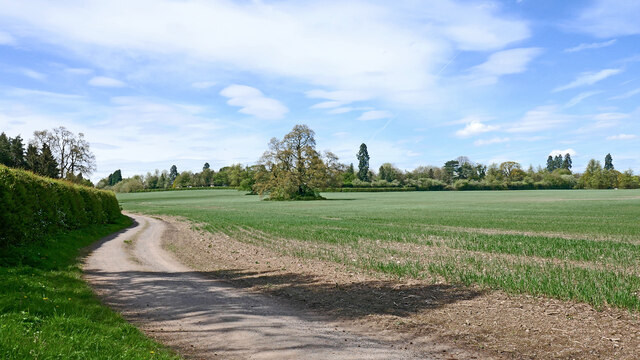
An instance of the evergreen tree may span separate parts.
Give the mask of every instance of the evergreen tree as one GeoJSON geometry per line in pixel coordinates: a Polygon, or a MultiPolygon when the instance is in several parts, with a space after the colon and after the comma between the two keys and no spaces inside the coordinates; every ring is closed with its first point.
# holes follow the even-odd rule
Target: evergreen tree
{"type": "Polygon", "coordinates": [[[558,154],[554,159],[554,170],[557,169],[561,169],[563,164],[563,159],[562,155],[558,154]]]}
{"type": "Polygon", "coordinates": [[[25,151],[21,136],[17,136],[11,140],[11,160],[13,164],[13,167],[20,168],[25,168],[25,162],[24,155],[25,151]]]}
{"type": "Polygon", "coordinates": [[[11,156],[11,139],[7,137],[5,133],[3,131],[0,135],[0,164],[1,164],[12,167],[11,156]]]}
{"type": "Polygon", "coordinates": [[[56,178],[59,176],[60,170],[58,169],[58,165],[51,151],[51,150],[47,144],[43,144],[40,157],[40,162],[39,166],[40,170],[40,175],[52,178],[56,178]]]}
{"type": "Polygon", "coordinates": [[[604,170],[614,170],[614,167],[611,154],[609,153],[608,153],[605,158],[604,170]]]}
{"type": "Polygon", "coordinates": [[[546,169],[548,172],[552,172],[555,170],[555,166],[554,157],[553,159],[552,155],[549,155],[547,160],[546,169]]]}
{"type": "Polygon", "coordinates": [[[41,170],[39,165],[41,164],[40,155],[36,146],[32,143],[30,143],[27,148],[25,159],[25,168],[37,174],[40,174],[41,170]]]}
{"type": "Polygon", "coordinates": [[[210,168],[210,164],[207,162],[206,161],[203,167],[203,171],[211,169],[210,168]]]}
{"type": "Polygon", "coordinates": [[[360,146],[359,152],[356,155],[359,162],[358,171],[357,176],[359,180],[364,181],[370,181],[369,174],[369,162],[370,158],[368,152],[366,144],[362,143],[360,146]]]}
{"type": "Polygon", "coordinates": [[[114,173],[110,175],[109,176],[108,181],[110,186],[113,186],[122,181],[122,179],[121,170],[119,169],[115,171],[114,172],[114,173]]]}
{"type": "Polygon", "coordinates": [[[178,175],[177,165],[172,165],[168,176],[168,186],[171,186],[177,177],[178,175]]]}
{"type": "Polygon", "coordinates": [[[569,153],[568,152],[565,156],[562,166],[562,168],[567,170],[571,170],[572,166],[572,161],[571,157],[569,153]]]}

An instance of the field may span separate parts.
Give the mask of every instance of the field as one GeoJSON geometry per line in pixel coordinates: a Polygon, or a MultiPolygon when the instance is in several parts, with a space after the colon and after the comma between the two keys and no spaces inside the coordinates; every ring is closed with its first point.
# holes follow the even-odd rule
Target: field
{"type": "Polygon", "coordinates": [[[587,303],[599,308],[609,306],[640,311],[640,222],[640,190],[582,191],[424,192],[392,193],[327,193],[327,201],[287,202],[263,201],[257,196],[249,196],[233,190],[195,190],[175,192],[119,194],[118,198],[125,210],[150,214],[162,214],[189,218],[201,229],[216,233],[223,233],[237,240],[256,245],[284,255],[323,260],[370,272],[437,283],[455,283],[587,303]]]}

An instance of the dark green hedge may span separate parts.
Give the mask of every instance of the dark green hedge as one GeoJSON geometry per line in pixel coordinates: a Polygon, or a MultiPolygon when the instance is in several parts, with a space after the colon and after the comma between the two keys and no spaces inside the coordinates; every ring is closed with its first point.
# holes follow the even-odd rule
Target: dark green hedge
{"type": "Polygon", "coordinates": [[[26,171],[11,169],[0,165],[0,248],[10,245],[17,245],[22,243],[39,241],[52,234],[60,231],[76,229],[92,224],[114,223],[120,215],[120,209],[115,195],[111,192],[103,191],[58,180],[38,176],[26,171]]]}

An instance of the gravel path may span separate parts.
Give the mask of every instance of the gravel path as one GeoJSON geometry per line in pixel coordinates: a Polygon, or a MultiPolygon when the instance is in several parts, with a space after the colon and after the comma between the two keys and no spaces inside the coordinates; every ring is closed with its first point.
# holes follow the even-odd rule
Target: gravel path
{"type": "Polygon", "coordinates": [[[146,333],[173,348],[188,358],[209,359],[426,359],[426,355],[402,348],[402,344],[386,339],[375,339],[344,329],[325,318],[295,309],[278,299],[250,293],[210,278],[183,265],[161,247],[161,240],[165,225],[161,220],[139,215],[130,215],[135,221],[134,226],[101,242],[87,258],[84,265],[85,277],[105,303],[117,310],[146,333]]]}

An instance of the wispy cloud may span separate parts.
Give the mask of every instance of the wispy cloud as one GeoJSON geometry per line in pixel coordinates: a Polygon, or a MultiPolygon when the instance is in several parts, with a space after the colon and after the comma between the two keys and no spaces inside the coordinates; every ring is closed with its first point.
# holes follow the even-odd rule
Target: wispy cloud
{"type": "Polygon", "coordinates": [[[46,79],[46,75],[28,68],[20,68],[19,71],[22,74],[30,78],[37,80],[42,80],[46,79]]]}
{"type": "Polygon", "coordinates": [[[88,82],[89,85],[97,87],[119,88],[127,86],[124,82],[120,81],[120,80],[109,77],[101,76],[98,76],[91,78],[88,82]]]}
{"type": "Polygon", "coordinates": [[[521,73],[527,70],[528,65],[532,59],[541,54],[542,49],[538,48],[517,48],[497,52],[492,54],[485,62],[472,68],[471,71],[475,79],[474,82],[481,84],[494,84],[500,76],[504,75],[521,73]]]}
{"type": "Polygon", "coordinates": [[[638,20],[638,14],[640,14],[640,2],[636,1],[622,0],[596,0],[591,5],[584,8],[584,9],[575,20],[571,22],[569,26],[574,29],[583,32],[602,38],[640,34],[640,23],[638,20]]]}
{"type": "Polygon", "coordinates": [[[372,110],[374,111],[367,111],[361,114],[362,115],[356,119],[362,121],[367,121],[383,119],[392,118],[394,114],[388,111],[372,110]]]}
{"type": "Polygon", "coordinates": [[[564,52],[570,53],[577,52],[585,50],[596,49],[607,47],[612,45],[616,43],[617,39],[611,39],[611,40],[603,42],[586,43],[582,43],[574,47],[565,49],[564,52]]]}
{"type": "Polygon", "coordinates": [[[604,69],[597,72],[586,72],[582,73],[573,81],[565,85],[555,88],[552,92],[557,92],[566,90],[578,87],[592,85],[609,77],[618,74],[622,72],[622,69],[604,69]]]}
{"type": "Polygon", "coordinates": [[[570,121],[573,117],[569,115],[558,113],[558,106],[539,106],[534,109],[529,111],[518,121],[512,124],[506,131],[514,133],[526,133],[537,132],[550,129],[555,128],[570,121]]]}
{"type": "Polygon", "coordinates": [[[609,100],[617,100],[626,99],[631,97],[635,95],[640,93],[640,88],[635,88],[637,89],[631,90],[629,91],[620,95],[614,96],[609,98],[609,100]]]}
{"type": "Polygon", "coordinates": [[[563,150],[552,150],[548,155],[555,157],[556,156],[561,155],[559,156],[564,156],[567,154],[568,154],[572,157],[574,157],[578,154],[577,153],[574,149],[570,148],[563,150]]]}
{"type": "Polygon", "coordinates": [[[591,91],[587,92],[583,92],[575,96],[567,102],[564,106],[565,108],[569,108],[574,106],[578,104],[584,100],[585,99],[594,95],[601,93],[601,91],[591,91]]]}
{"type": "Polygon", "coordinates": [[[92,69],[84,68],[68,68],[64,69],[65,72],[76,75],[88,75],[94,72],[93,71],[92,69]]]}
{"type": "Polygon", "coordinates": [[[610,140],[630,140],[638,138],[638,136],[634,134],[617,134],[619,135],[609,136],[605,139],[610,140]]]}
{"type": "Polygon", "coordinates": [[[242,85],[238,85],[234,84],[227,87],[220,91],[220,95],[229,99],[226,103],[231,106],[242,107],[239,111],[241,113],[254,116],[261,119],[281,119],[290,110],[277,100],[267,97],[259,90],[253,87],[242,85]]]}

